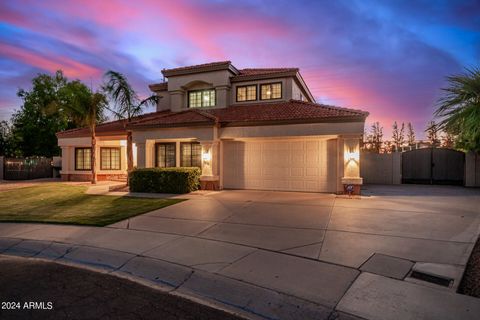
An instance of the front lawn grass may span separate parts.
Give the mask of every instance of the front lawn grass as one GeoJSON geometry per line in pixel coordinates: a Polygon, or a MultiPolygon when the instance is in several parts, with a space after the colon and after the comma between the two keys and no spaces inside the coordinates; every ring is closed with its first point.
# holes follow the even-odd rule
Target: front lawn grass
{"type": "Polygon", "coordinates": [[[103,226],[131,217],[183,201],[182,199],[159,199],[98,195],[86,195],[87,186],[78,186],[59,183],[52,183],[39,186],[29,187],[2,192],[0,192],[0,221],[17,222],[32,222],[55,223],[103,226]]]}

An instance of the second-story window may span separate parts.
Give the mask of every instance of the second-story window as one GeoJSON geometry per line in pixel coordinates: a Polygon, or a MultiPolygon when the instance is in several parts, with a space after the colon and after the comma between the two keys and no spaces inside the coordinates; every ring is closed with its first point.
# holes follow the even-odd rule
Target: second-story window
{"type": "Polygon", "coordinates": [[[215,106],[215,102],[216,98],[215,95],[215,90],[213,89],[210,89],[206,90],[201,90],[189,91],[188,94],[188,107],[210,107],[215,106]]]}
{"type": "Polygon", "coordinates": [[[280,99],[282,96],[282,85],[279,81],[279,83],[264,84],[260,85],[261,96],[261,100],[280,99]]]}
{"type": "Polygon", "coordinates": [[[248,101],[252,101],[257,100],[257,86],[255,85],[250,85],[246,86],[238,86],[237,88],[236,97],[237,102],[248,101]]]}

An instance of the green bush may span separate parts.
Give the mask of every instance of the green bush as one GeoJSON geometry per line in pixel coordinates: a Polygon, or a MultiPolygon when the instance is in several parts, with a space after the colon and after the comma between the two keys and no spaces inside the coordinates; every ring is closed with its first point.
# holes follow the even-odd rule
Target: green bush
{"type": "Polygon", "coordinates": [[[181,167],[179,168],[148,168],[136,169],[131,172],[129,176],[129,184],[131,192],[166,193],[172,193],[179,194],[191,192],[199,189],[199,181],[201,173],[200,168],[192,167],[181,167]]]}

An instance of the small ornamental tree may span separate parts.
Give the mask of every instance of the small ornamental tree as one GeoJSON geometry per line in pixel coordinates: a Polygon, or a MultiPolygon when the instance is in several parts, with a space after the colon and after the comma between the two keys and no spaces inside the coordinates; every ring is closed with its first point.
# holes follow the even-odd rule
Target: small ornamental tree
{"type": "Polygon", "coordinates": [[[405,142],[404,135],[405,127],[403,122],[400,129],[399,129],[396,121],[395,121],[392,127],[392,138],[395,149],[395,151],[398,151],[405,142]]]}
{"type": "Polygon", "coordinates": [[[439,132],[439,128],[435,121],[431,121],[428,126],[426,130],[427,136],[427,138],[432,147],[437,147],[440,145],[439,132]]]}
{"type": "Polygon", "coordinates": [[[415,143],[415,135],[413,125],[409,122],[407,125],[407,143],[409,146],[413,146],[415,143]]]}

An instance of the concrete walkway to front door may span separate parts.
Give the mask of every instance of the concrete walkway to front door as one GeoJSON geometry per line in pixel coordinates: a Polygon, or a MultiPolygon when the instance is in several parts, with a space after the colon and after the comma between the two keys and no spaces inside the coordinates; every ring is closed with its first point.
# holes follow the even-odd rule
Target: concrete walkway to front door
{"type": "Polygon", "coordinates": [[[75,263],[142,280],[179,294],[201,299],[251,318],[286,319],[354,319],[358,317],[368,319],[476,319],[480,311],[480,300],[455,293],[471,251],[480,231],[480,190],[462,188],[403,185],[399,186],[368,186],[363,197],[352,199],[326,194],[253,191],[231,191],[195,193],[187,196],[188,201],[120,222],[105,228],[32,224],[0,223],[0,253],[56,260],[65,263],[75,263]],[[409,277],[412,270],[453,280],[445,287],[409,277]]]}

